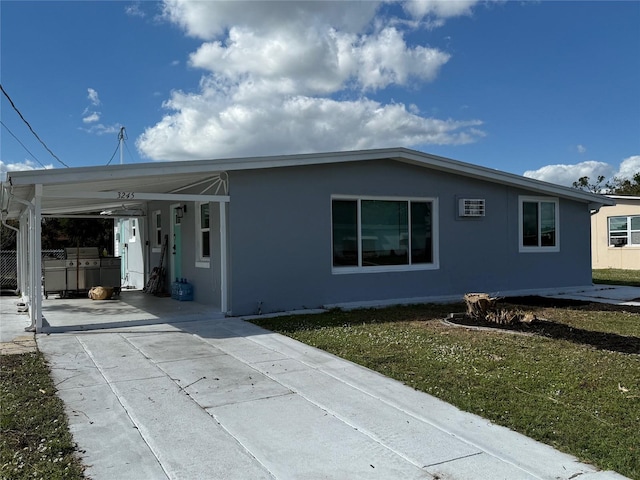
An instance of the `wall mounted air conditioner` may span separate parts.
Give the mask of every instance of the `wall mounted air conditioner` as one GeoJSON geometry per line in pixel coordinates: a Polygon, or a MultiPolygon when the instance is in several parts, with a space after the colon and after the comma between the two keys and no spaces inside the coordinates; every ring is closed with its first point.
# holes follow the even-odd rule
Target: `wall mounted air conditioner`
{"type": "Polygon", "coordinates": [[[459,217],[485,217],[485,199],[478,199],[461,198],[459,201],[459,217]]]}

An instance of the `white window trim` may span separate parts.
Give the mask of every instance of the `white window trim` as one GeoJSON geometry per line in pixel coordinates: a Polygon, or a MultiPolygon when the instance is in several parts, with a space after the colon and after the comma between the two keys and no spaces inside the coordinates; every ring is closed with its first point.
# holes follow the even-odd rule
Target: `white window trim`
{"type": "Polygon", "coordinates": [[[196,257],[195,268],[210,268],[211,262],[211,257],[206,258],[201,256],[202,248],[202,235],[203,231],[208,230],[211,236],[211,216],[212,210],[210,202],[195,202],[195,229],[196,257]],[[201,226],[201,206],[208,203],[209,207],[209,228],[204,230],[201,226]]]}
{"type": "Polygon", "coordinates": [[[157,222],[157,218],[158,216],[162,217],[161,210],[157,210],[152,212],[152,232],[153,238],[152,253],[160,253],[162,245],[157,243],[157,233],[159,229],[157,222]]]}
{"type": "MultiPolygon", "coordinates": [[[[519,253],[552,253],[560,251],[560,218],[559,199],[556,197],[532,196],[518,196],[518,237],[519,253]],[[523,202],[536,202],[540,205],[540,202],[555,204],[555,246],[523,246],[523,202]]],[[[538,223],[538,234],[540,231],[541,216],[539,214],[538,223]]]]}
{"type": "Polygon", "coordinates": [[[631,238],[631,232],[637,232],[637,230],[631,230],[631,217],[638,217],[638,214],[630,214],[626,215],[622,214],[623,215],[612,215],[607,218],[607,247],[613,250],[617,250],[621,248],[640,248],[640,244],[634,244],[628,243],[624,245],[620,246],[615,246],[610,243],[611,239],[610,220],[612,218],[617,218],[626,217],[627,221],[627,237],[630,242],[631,238]]]}
{"type": "Polygon", "coordinates": [[[362,274],[390,272],[418,271],[423,270],[435,270],[439,269],[439,206],[438,197],[365,196],[341,195],[331,195],[329,206],[329,211],[332,212],[332,204],[333,200],[357,200],[357,222],[358,266],[347,266],[337,267],[333,265],[333,220],[331,216],[330,240],[331,248],[331,258],[330,258],[332,274],[362,274]],[[430,202],[432,205],[432,233],[433,263],[424,264],[394,265],[372,266],[366,267],[362,266],[361,231],[361,200],[424,202],[430,202]]]}

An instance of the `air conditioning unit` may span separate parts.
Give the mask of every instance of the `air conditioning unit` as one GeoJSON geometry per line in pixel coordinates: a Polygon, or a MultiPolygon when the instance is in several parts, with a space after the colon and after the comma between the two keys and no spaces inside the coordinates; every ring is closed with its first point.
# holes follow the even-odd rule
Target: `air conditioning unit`
{"type": "Polygon", "coordinates": [[[476,199],[461,198],[459,201],[459,217],[485,217],[485,199],[476,199]]]}

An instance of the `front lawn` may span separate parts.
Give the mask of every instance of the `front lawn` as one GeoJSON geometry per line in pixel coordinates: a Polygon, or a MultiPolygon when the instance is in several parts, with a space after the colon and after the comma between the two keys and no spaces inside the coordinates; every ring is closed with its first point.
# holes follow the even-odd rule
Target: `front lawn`
{"type": "Polygon", "coordinates": [[[592,272],[593,282],[600,284],[624,285],[640,287],[640,270],[612,269],[594,269],[592,272]]]}
{"type": "Polygon", "coordinates": [[[254,320],[256,324],[274,330],[372,369],[469,411],[574,455],[603,469],[610,469],[632,478],[640,478],[640,307],[623,309],[607,305],[588,304],[568,307],[526,306],[541,318],[553,320],[556,328],[527,335],[504,331],[479,331],[445,324],[441,320],[450,312],[464,312],[464,305],[428,305],[345,312],[337,310],[318,315],[296,316],[254,320]]]}
{"type": "Polygon", "coordinates": [[[1,408],[0,425],[0,479],[16,479],[79,480],[85,478],[83,473],[84,469],[77,454],[76,446],[68,429],[68,425],[62,401],[58,397],[47,365],[42,354],[38,352],[13,355],[0,355],[0,404],[1,408]]]}

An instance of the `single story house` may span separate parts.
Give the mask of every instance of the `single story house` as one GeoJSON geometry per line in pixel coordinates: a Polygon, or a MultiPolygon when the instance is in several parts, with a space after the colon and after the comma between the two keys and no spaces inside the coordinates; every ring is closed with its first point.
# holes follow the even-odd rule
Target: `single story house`
{"type": "Polygon", "coordinates": [[[608,197],[615,200],[616,206],[604,208],[593,215],[591,221],[592,249],[592,264],[594,269],[616,268],[621,269],[640,270],[640,196],[609,195],[608,197]]]}
{"type": "MultiPolygon", "coordinates": [[[[375,305],[460,299],[464,293],[480,291],[503,295],[566,291],[591,285],[590,211],[615,203],[615,199],[404,148],[389,148],[346,152],[136,164],[9,172],[0,199],[4,218],[20,218],[22,292],[40,292],[40,251],[41,217],[48,215],[89,215],[107,211],[136,212],[138,242],[143,248],[146,279],[154,266],[159,265],[165,235],[168,240],[167,256],[168,281],[184,277],[194,286],[194,300],[212,305],[231,316],[333,306],[375,305]]],[[[40,294],[28,297],[34,322],[40,326],[41,308],[40,294]]]]}

